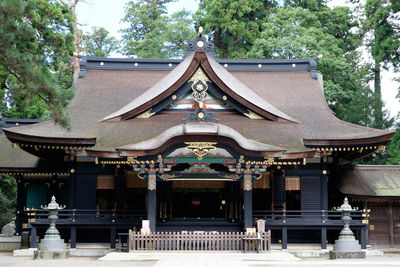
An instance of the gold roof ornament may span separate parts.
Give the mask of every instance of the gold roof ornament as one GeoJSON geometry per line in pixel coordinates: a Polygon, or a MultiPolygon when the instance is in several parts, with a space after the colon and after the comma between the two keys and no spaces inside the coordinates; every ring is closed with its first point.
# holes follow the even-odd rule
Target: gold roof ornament
{"type": "Polygon", "coordinates": [[[197,156],[198,160],[202,160],[210,151],[216,149],[216,146],[217,142],[185,142],[186,145],[185,149],[189,150],[195,154],[197,156]]]}
{"type": "Polygon", "coordinates": [[[211,81],[203,71],[201,68],[198,68],[196,72],[193,75],[188,81],[188,82],[192,82],[191,88],[193,92],[192,91],[192,96],[195,101],[198,102],[202,107],[202,102],[206,99],[208,95],[207,90],[208,90],[208,86],[207,82],[211,82],[211,81]]]}

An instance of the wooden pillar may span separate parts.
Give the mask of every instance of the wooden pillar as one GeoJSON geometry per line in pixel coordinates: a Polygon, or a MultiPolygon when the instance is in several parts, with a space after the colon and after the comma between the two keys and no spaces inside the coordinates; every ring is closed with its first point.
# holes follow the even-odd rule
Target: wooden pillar
{"type": "Polygon", "coordinates": [[[392,200],[389,200],[388,203],[388,209],[387,216],[389,231],[389,237],[390,247],[393,247],[394,245],[394,239],[393,222],[393,207],[392,200]]]}
{"type": "Polygon", "coordinates": [[[77,177],[75,172],[73,173],[71,173],[69,179],[69,209],[76,209],[77,207],[77,200],[76,202],[77,196],[76,192],[77,188],[77,177]]]}
{"type": "Polygon", "coordinates": [[[248,190],[250,191],[244,191],[244,228],[250,228],[253,226],[252,223],[252,190],[248,190]]]}
{"type": "Polygon", "coordinates": [[[36,244],[37,236],[37,232],[36,227],[34,227],[32,226],[30,234],[30,248],[37,248],[37,242],[36,244]]]}
{"type": "MultiPolygon", "coordinates": [[[[365,200],[363,202],[363,210],[364,208],[367,212],[368,208],[368,202],[369,201],[365,200]]],[[[368,228],[366,230],[366,243],[369,243],[369,234],[368,229],[369,231],[369,225],[368,228]]],[[[370,218],[367,219],[370,220],[370,218]]],[[[370,221],[369,222],[370,224],[370,221]]]]}
{"type": "Polygon", "coordinates": [[[363,227],[360,230],[360,237],[361,249],[366,249],[367,247],[366,239],[367,225],[363,227]]]}
{"type": "Polygon", "coordinates": [[[282,249],[287,249],[287,228],[285,225],[282,229],[282,249]]]}
{"type": "Polygon", "coordinates": [[[116,168],[115,173],[115,192],[116,208],[117,210],[121,210],[124,209],[125,194],[125,190],[126,184],[124,173],[125,170],[122,168],[116,168]]]}
{"type": "Polygon", "coordinates": [[[323,164],[323,171],[322,169],[323,174],[321,176],[320,186],[321,192],[321,196],[320,201],[321,209],[327,211],[328,209],[328,179],[326,167],[326,164],[323,164]]]}
{"type": "Polygon", "coordinates": [[[156,177],[155,173],[153,174],[149,174],[148,177],[148,192],[147,213],[147,217],[150,223],[150,228],[152,232],[156,231],[156,181],[156,177]]]}
{"type": "Polygon", "coordinates": [[[70,240],[71,238],[70,244],[70,248],[76,248],[77,239],[76,238],[76,226],[72,226],[70,230],[70,240]]]}
{"type": "Polygon", "coordinates": [[[110,232],[110,247],[111,249],[115,249],[116,245],[116,229],[115,227],[111,227],[110,232]]]}
{"type": "Polygon", "coordinates": [[[24,186],[23,182],[22,177],[18,177],[17,180],[17,192],[16,211],[16,219],[15,223],[16,229],[16,235],[21,235],[22,233],[22,224],[23,218],[22,218],[24,210],[24,203],[25,205],[24,196],[24,186]]]}
{"type": "Polygon", "coordinates": [[[253,210],[252,205],[252,176],[250,170],[250,165],[248,165],[244,175],[243,181],[244,197],[244,212],[243,210],[244,216],[243,220],[244,224],[244,230],[246,230],[246,228],[252,228],[253,224],[252,223],[252,214],[253,210]]]}
{"type": "Polygon", "coordinates": [[[321,249],[327,249],[327,244],[326,239],[327,241],[327,231],[326,227],[322,227],[321,230],[321,249]]]}

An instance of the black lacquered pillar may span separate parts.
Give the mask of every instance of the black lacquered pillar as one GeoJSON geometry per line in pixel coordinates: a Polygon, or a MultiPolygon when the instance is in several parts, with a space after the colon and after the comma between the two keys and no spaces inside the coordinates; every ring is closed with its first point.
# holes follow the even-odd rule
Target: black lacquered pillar
{"type": "Polygon", "coordinates": [[[244,230],[246,230],[246,228],[251,228],[253,227],[252,218],[252,210],[253,212],[252,203],[252,177],[251,172],[249,166],[246,166],[246,169],[244,173],[243,183],[244,197],[244,230]]]}
{"type": "Polygon", "coordinates": [[[148,192],[147,213],[147,217],[149,221],[150,225],[150,229],[152,232],[156,231],[156,176],[155,172],[153,173],[149,173],[148,178],[148,192]]]}

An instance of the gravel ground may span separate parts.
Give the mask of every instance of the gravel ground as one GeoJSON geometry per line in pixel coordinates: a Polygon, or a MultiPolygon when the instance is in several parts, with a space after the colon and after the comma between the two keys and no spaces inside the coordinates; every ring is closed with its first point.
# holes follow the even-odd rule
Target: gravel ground
{"type": "MultiPolygon", "coordinates": [[[[158,261],[99,261],[94,257],[72,257],[68,259],[58,260],[33,260],[29,257],[13,257],[11,252],[0,252],[0,267],[60,267],[73,267],[77,266],[82,267],[121,267],[127,266],[132,267],[150,267],[155,265],[158,261]]],[[[282,267],[305,266],[316,266],[327,267],[331,266],[366,267],[371,266],[375,267],[384,266],[395,266],[400,267],[400,253],[394,253],[381,256],[370,256],[366,259],[352,260],[330,260],[326,258],[307,258],[300,261],[288,261],[284,260],[280,261],[246,261],[245,263],[250,267],[258,267],[277,266],[282,267]]],[[[192,259],[186,267],[195,266],[216,267],[220,264],[216,265],[211,263],[203,265],[204,260],[194,260],[192,259]]],[[[160,261],[156,266],[163,266],[162,261],[160,261]]]]}

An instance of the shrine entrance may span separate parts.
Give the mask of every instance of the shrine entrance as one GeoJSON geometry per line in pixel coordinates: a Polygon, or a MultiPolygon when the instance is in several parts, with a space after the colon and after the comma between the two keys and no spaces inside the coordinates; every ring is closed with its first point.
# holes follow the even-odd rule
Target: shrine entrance
{"type": "Polygon", "coordinates": [[[240,182],[217,180],[173,180],[175,181],[159,182],[159,187],[157,198],[157,205],[159,208],[159,220],[178,219],[188,219],[219,218],[231,221],[238,221],[242,215],[241,206],[243,196],[240,190],[240,182]]]}
{"type": "Polygon", "coordinates": [[[174,188],[173,192],[172,211],[172,218],[225,218],[225,209],[226,201],[223,196],[225,195],[225,188],[174,188]]]}

